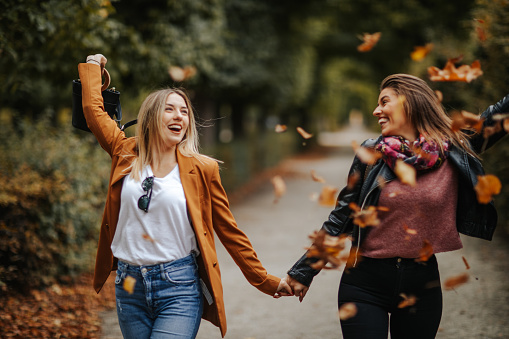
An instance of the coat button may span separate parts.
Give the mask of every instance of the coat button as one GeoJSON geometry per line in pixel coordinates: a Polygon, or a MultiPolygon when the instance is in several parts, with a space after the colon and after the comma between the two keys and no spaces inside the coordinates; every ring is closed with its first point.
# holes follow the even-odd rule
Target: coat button
{"type": "Polygon", "coordinates": [[[107,224],[105,225],[106,229],[110,230],[109,229],[109,224],[107,224]]]}
{"type": "Polygon", "coordinates": [[[207,234],[207,232],[205,230],[204,233],[205,237],[207,234]]]}
{"type": "Polygon", "coordinates": [[[213,267],[216,267],[217,263],[218,262],[213,262],[213,267]]]}

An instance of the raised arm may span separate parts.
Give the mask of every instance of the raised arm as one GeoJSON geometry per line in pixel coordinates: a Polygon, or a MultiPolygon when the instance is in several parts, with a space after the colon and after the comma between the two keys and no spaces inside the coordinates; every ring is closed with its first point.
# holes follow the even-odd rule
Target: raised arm
{"type": "Polygon", "coordinates": [[[87,56],[87,63],[82,63],[78,65],[79,75],[82,86],[82,102],[84,114],[89,128],[100,143],[101,147],[107,151],[112,156],[116,149],[120,149],[120,142],[125,138],[125,134],[119,129],[117,125],[109,116],[105,110],[101,90],[102,82],[101,73],[107,61],[105,57],[100,54],[87,56]]]}

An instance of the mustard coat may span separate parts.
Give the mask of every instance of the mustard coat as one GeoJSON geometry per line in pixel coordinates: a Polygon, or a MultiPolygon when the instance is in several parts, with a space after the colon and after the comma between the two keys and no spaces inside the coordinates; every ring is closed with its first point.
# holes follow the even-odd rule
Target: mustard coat
{"type": "MultiPolygon", "coordinates": [[[[274,295],[281,279],[267,273],[259,260],[247,236],[238,227],[230,210],[226,194],[221,184],[217,162],[206,158],[185,157],[177,150],[177,159],[181,180],[186,198],[189,217],[194,230],[201,255],[198,256],[199,273],[213,297],[213,302],[209,305],[206,300],[202,317],[219,327],[223,338],[226,332],[226,320],[220,271],[214,241],[214,231],[248,281],[261,291],[269,295],[274,295]]],[[[134,137],[127,138],[104,110],[101,92],[101,77],[99,65],[82,63],[78,65],[80,79],[82,84],[82,103],[88,126],[102,147],[111,156],[112,162],[106,203],[101,225],[95,268],[93,286],[98,294],[112,271],[117,269],[117,259],[113,257],[111,246],[119,216],[120,200],[123,178],[127,174],[124,170],[129,167],[136,153],[136,142],[134,137]]]]}

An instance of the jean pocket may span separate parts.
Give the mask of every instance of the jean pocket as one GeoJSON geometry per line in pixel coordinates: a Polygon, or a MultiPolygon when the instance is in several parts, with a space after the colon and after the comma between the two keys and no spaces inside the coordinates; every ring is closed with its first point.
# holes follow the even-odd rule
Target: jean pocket
{"type": "Polygon", "coordinates": [[[171,283],[177,285],[190,285],[196,282],[197,280],[196,268],[192,265],[187,265],[189,266],[184,266],[167,270],[164,275],[166,280],[171,283]]]}

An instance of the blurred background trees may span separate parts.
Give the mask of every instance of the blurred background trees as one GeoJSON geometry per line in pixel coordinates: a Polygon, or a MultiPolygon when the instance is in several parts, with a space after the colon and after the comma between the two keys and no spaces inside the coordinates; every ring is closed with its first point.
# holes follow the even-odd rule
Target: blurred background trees
{"type": "MultiPolygon", "coordinates": [[[[390,0],[379,2],[364,0],[281,0],[155,0],[148,2],[140,0],[0,0],[0,138],[1,152],[0,175],[0,283],[22,280],[22,266],[27,264],[26,251],[32,253],[30,268],[50,278],[70,275],[83,266],[73,253],[86,253],[85,248],[93,247],[107,183],[108,160],[90,134],[73,129],[70,124],[71,80],[77,78],[77,64],[84,61],[88,54],[103,53],[107,58],[113,85],[120,91],[125,122],[136,117],[139,105],[149,91],[164,86],[183,86],[189,91],[200,119],[203,151],[222,160],[228,172],[223,178],[226,189],[230,190],[248,180],[251,175],[306,147],[296,133],[275,134],[274,125],[287,124],[290,131],[300,126],[312,133],[335,130],[346,124],[351,111],[361,112],[368,124],[377,99],[379,82],[391,73],[410,73],[427,80],[428,66],[443,67],[448,59],[462,55],[464,64],[480,59],[484,75],[470,83],[429,83],[444,94],[444,105],[448,110],[463,109],[477,113],[509,92],[508,74],[509,58],[509,0],[390,0]],[[381,32],[382,36],[377,45],[367,53],[357,52],[361,34],[381,32]],[[173,81],[168,71],[172,67],[196,67],[196,75],[182,82],[173,81]],[[422,46],[432,42],[435,48],[421,61],[414,61],[409,57],[415,46],[422,46]],[[39,239],[40,245],[26,249],[30,239],[39,239]],[[20,279],[7,279],[14,271],[20,279]],[[47,270],[53,261],[56,270],[47,270]]],[[[509,146],[504,142],[486,156],[489,172],[498,175],[504,184],[509,182],[506,162],[496,161],[503,154],[509,153],[509,146]]],[[[509,196],[508,187],[496,200],[506,205],[509,196]]],[[[508,228],[509,215],[501,209],[501,224],[508,228]]]]}

